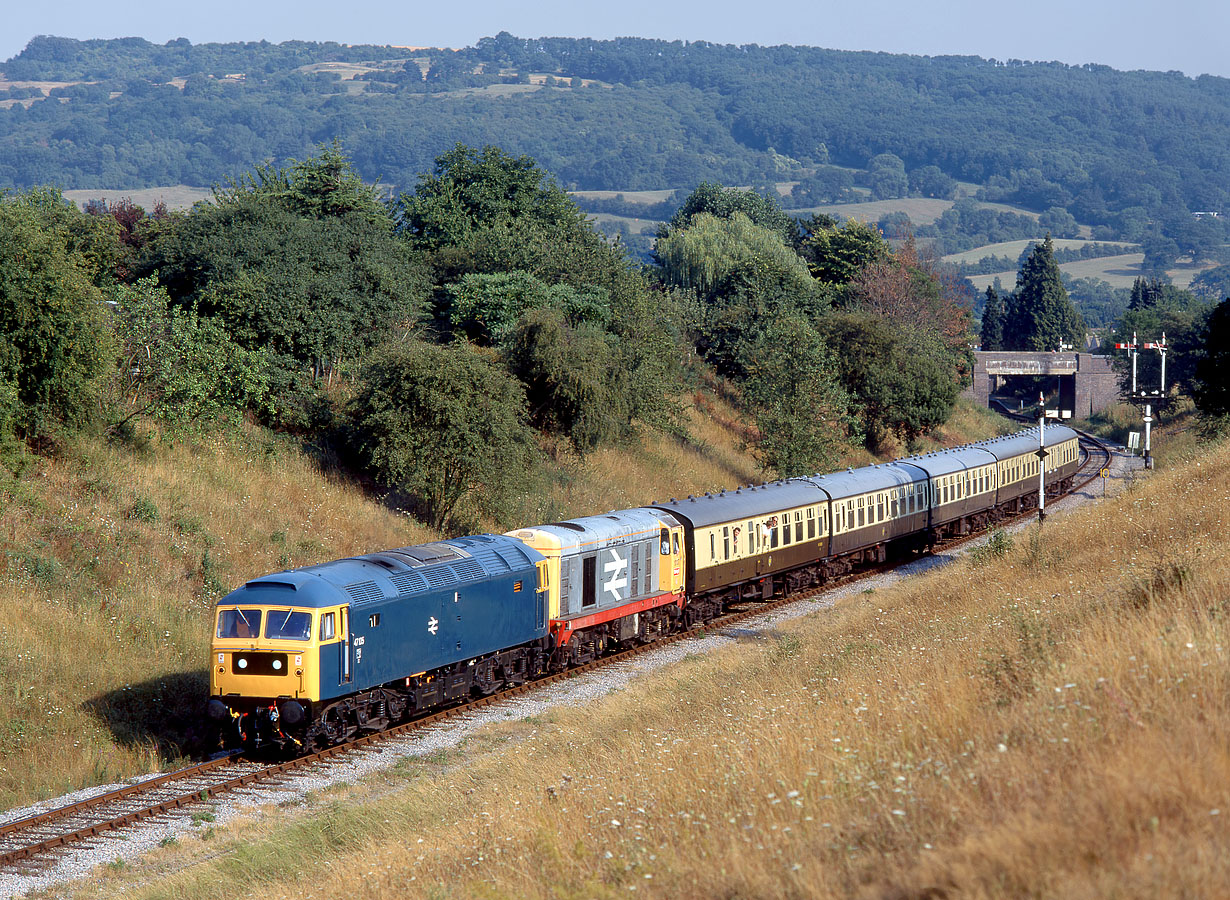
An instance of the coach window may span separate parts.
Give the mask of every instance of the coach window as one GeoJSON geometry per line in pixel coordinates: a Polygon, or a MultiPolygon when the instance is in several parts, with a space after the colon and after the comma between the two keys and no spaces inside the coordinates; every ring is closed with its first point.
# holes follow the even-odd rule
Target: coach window
{"type": "Polygon", "coordinates": [[[730,560],[731,551],[730,542],[729,526],[723,526],[723,533],[724,555],[725,560],[730,560]]]}
{"type": "Polygon", "coordinates": [[[716,532],[710,532],[711,554],[711,561],[717,562],[716,545],[716,532]]]}
{"type": "Polygon", "coordinates": [[[861,528],[865,523],[864,498],[858,498],[857,525],[861,528]]]}
{"type": "Polygon", "coordinates": [[[885,513],[884,512],[884,499],[883,494],[877,495],[876,514],[876,521],[883,521],[885,513]]]}
{"type": "Polygon", "coordinates": [[[748,553],[753,555],[756,551],[757,541],[756,525],[752,520],[747,523],[747,539],[748,553]]]}
{"type": "Polygon", "coordinates": [[[806,512],[807,528],[807,537],[809,540],[815,538],[815,510],[812,508],[808,508],[806,512]]]}
{"type": "Polygon", "coordinates": [[[796,543],[803,540],[803,526],[802,511],[795,511],[794,516],[794,538],[796,543]]]}

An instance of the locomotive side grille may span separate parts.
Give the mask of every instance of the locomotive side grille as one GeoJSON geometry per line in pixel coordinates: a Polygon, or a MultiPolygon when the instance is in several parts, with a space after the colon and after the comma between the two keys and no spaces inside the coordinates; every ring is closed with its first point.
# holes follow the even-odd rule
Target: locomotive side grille
{"type": "Polygon", "coordinates": [[[366,581],[352,584],[346,586],[346,590],[356,603],[370,602],[380,600],[384,598],[383,593],[374,581],[366,581]]]}
{"type": "Polygon", "coordinates": [[[496,554],[510,570],[525,566],[528,558],[523,554],[516,553],[506,548],[496,548],[496,554]]]}
{"type": "Polygon", "coordinates": [[[486,576],[486,572],[481,564],[472,558],[454,563],[451,567],[460,580],[477,580],[486,576]]]}
{"type": "Polygon", "coordinates": [[[422,573],[431,588],[439,588],[448,586],[457,583],[456,577],[452,571],[445,567],[433,567],[435,568],[424,569],[422,573]]]}
{"type": "Polygon", "coordinates": [[[424,592],[428,590],[428,584],[422,575],[417,572],[407,572],[392,576],[390,579],[401,596],[424,592]]]}

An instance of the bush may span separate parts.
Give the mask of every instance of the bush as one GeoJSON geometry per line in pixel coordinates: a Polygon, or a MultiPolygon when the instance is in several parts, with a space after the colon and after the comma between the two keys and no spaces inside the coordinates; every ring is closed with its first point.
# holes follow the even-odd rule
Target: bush
{"type": "Polygon", "coordinates": [[[378,480],[415,497],[428,523],[440,530],[456,519],[462,501],[473,502],[481,510],[494,510],[515,487],[531,456],[531,433],[525,423],[525,392],[519,383],[490,358],[466,343],[443,347],[412,341],[380,348],[361,371],[359,392],[351,404],[350,447],[378,480]]]}

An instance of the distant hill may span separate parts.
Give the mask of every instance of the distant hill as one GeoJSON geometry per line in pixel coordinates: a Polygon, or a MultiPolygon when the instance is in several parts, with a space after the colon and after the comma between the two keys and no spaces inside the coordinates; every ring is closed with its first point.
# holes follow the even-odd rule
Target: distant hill
{"type": "Polygon", "coordinates": [[[755,186],[795,180],[811,186],[813,204],[853,199],[840,180],[854,178],[872,199],[926,193],[953,179],[983,185],[981,198],[1041,211],[1061,207],[1089,226],[1103,225],[1129,241],[1148,222],[1226,208],[1230,199],[1230,79],[963,57],[924,57],[792,47],[733,46],[648,40],[522,39],[503,33],[458,51],[296,42],[193,45],[182,39],[161,46],[136,38],[82,41],[42,36],[5,64],[0,89],[0,188],[52,183],[62,187],[125,190],[172,183],[206,187],[265,162],[307,157],[319,143],[338,137],[365,178],[407,188],[441,151],[460,141],[530,154],[569,188],[600,191],[688,188],[704,179],[755,186]]]}

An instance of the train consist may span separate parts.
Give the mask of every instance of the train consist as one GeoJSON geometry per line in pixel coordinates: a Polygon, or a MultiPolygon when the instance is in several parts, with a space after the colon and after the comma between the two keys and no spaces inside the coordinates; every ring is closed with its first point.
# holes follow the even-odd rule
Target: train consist
{"type": "Polygon", "coordinates": [[[771,598],[816,585],[898,551],[921,552],[943,537],[971,532],[1036,503],[1041,466],[1048,494],[1066,491],[1080,463],[1077,433],[1060,425],[1045,429],[1045,457],[1040,459],[1038,430],[859,469],[797,478],[490,535],[465,537],[356,557],[256,578],[224,597],[218,604],[211,650],[208,713],[228,745],[274,744],[297,752],[328,745],[395,724],[433,707],[482,695],[710,620],[732,602],[771,598]]]}

